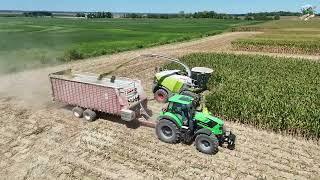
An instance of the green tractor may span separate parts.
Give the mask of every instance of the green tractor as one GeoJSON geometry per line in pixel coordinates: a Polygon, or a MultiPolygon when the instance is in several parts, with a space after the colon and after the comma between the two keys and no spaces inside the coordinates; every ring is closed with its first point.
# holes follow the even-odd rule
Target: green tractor
{"type": "Polygon", "coordinates": [[[163,109],[158,118],[158,122],[156,126],[156,133],[159,139],[164,142],[172,144],[182,142],[189,144],[195,140],[195,145],[198,151],[207,154],[216,154],[218,151],[218,147],[227,144],[227,148],[233,150],[235,147],[235,142],[236,136],[229,131],[226,131],[224,127],[224,123],[220,118],[214,117],[208,112],[206,108],[201,112],[195,110],[194,105],[194,101],[195,101],[192,97],[183,95],[175,94],[168,101],[168,105],[163,109]]]}

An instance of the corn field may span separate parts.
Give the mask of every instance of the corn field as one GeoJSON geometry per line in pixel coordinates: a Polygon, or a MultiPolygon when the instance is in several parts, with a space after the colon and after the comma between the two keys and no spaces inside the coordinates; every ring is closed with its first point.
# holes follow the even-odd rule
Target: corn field
{"type": "Polygon", "coordinates": [[[234,50],[249,51],[267,52],[276,53],[299,54],[320,55],[320,23],[319,19],[314,19],[308,22],[288,20],[272,21],[266,22],[266,23],[247,26],[238,27],[234,27],[231,31],[258,31],[262,33],[254,37],[246,39],[240,39],[233,42],[232,43],[234,50]]]}
{"type": "Polygon", "coordinates": [[[294,40],[290,40],[268,39],[241,39],[236,41],[232,42],[233,47],[235,50],[256,51],[260,51],[278,53],[303,54],[318,55],[320,55],[320,45],[319,41],[312,41],[294,40]]]}
{"type": "MultiPolygon", "coordinates": [[[[264,56],[221,54],[194,54],[183,57],[183,61],[187,63],[190,67],[199,66],[204,66],[212,68],[215,70],[214,74],[209,83],[210,94],[206,97],[208,108],[215,114],[229,120],[252,125],[259,128],[268,129],[278,132],[318,139],[320,136],[320,63],[312,62],[304,60],[283,58],[275,58],[264,56]]],[[[168,67],[172,68],[173,64],[168,67]]]]}

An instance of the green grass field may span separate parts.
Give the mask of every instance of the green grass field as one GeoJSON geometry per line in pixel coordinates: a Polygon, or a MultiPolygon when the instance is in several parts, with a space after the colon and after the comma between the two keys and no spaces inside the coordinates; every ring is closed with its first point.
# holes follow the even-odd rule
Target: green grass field
{"type": "Polygon", "coordinates": [[[298,19],[289,19],[277,21],[272,21],[262,24],[244,27],[235,30],[243,30],[245,31],[250,30],[259,31],[263,31],[264,33],[253,38],[247,39],[240,39],[232,43],[236,49],[242,50],[253,51],[261,51],[281,53],[303,54],[320,55],[320,19],[316,18],[309,21],[302,21],[298,19]]]}
{"type": "Polygon", "coordinates": [[[299,135],[310,137],[320,138],[320,63],[305,60],[282,58],[273,58],[268,56],[248,55],[212,54],[195,54],[183,57],[183,61],[191,67],[198,66],[203,66],[213,68],[215,72],[208,85],[211,93],[207,97],[207,105],[209,109],[217,115],[223,116],[226,119],[256,126],[260,128],[273,130],[277,132],[285,132],[290,134],[299,135]]]}
{"type": "Polygon", "coordinates": [[[47,18],[7,18],[1,17],[0,22],[0,73],[5,73],[18,71],[30,68],[59,63],[70,60],[79,59],[113,53],[128,50],[146,47],[195,38],[220,33],[236,26],[245,25],[253,22],[230,20],[198,19],[199,20],[185,19],[171,19],[167,20],[153,19],[121,19],[99,20],[71,19],[47,18]]]}

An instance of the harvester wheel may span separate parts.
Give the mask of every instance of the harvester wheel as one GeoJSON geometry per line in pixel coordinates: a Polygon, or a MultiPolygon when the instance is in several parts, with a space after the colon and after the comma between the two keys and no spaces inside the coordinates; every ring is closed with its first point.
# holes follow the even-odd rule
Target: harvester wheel
{"type": "Polygon", "coordinates": [[[216,154],[218,152],[219,142],[219,141],[216,136],[212,134],[212,135],[209,136],[205,134],[201,134],[197,136],[195,140],[195,145],[198,151],[199,151],[206,154],[216,154]]]}
{"type": "Polygon", "coordinates": [[[179,142],[180,138],[180,131],[176,124],[172,122],[171,121],[166,119],[163,119],[159,121],[156,126],[156,133],[158,138],[162,141],[168,143],[174,144],[179,142]]]}
{"type": "Polygon", "coordinates": [[[154,94],[154,98],[157,102],[162,103],[166,103],[168,101],[169,95],[167,91],[163,89],[158,89],[154,94]]]}
{"type": "Polygon", "coordinates": [[[96,113],[93,111],[89,109],[86,109],[83,113],[84,119],[90,122],[94,121],[95,119],[96,121],[96,113]]]}
{"type": "Polygon", "coordinates": [[[83,114],[84,110],[82,108],[78,107],[74,107],[72,110],[74,116],[78,118],[82,118],[83,116],[83,114]]]}

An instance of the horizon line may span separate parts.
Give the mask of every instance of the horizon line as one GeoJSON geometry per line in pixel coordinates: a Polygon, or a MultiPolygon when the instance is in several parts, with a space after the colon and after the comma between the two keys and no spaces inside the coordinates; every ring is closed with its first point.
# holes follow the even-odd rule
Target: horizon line
{"type": "Polygon", "coordinates": [[[191,12],[186,12],[182,10],[175,13],[171,12],[165,12],[167,13],[161,12],[125,12],[121,12],[103,11],[75,11],[53,10],[26,10],[4,9],[0,9],[0,12],[21,12],[33,12],[42,11],[46,12],[69,13],[82,13],[99,12],[103,12],[120,13],[129,13],[146,14],[178,14],[183,11],[186,14],[194,13],[199,12],[203,12],[207,11],[208,12],[213,11],[220,14],[239,14],[258,13],[262,13],[279,12],[286,12],[297,13],[300,11],[287,11],[283,10],[277,11],[259,11],[255,12],[237,13],[231,13],[219,12],[212,10],[197,11],[191,12]]]}

